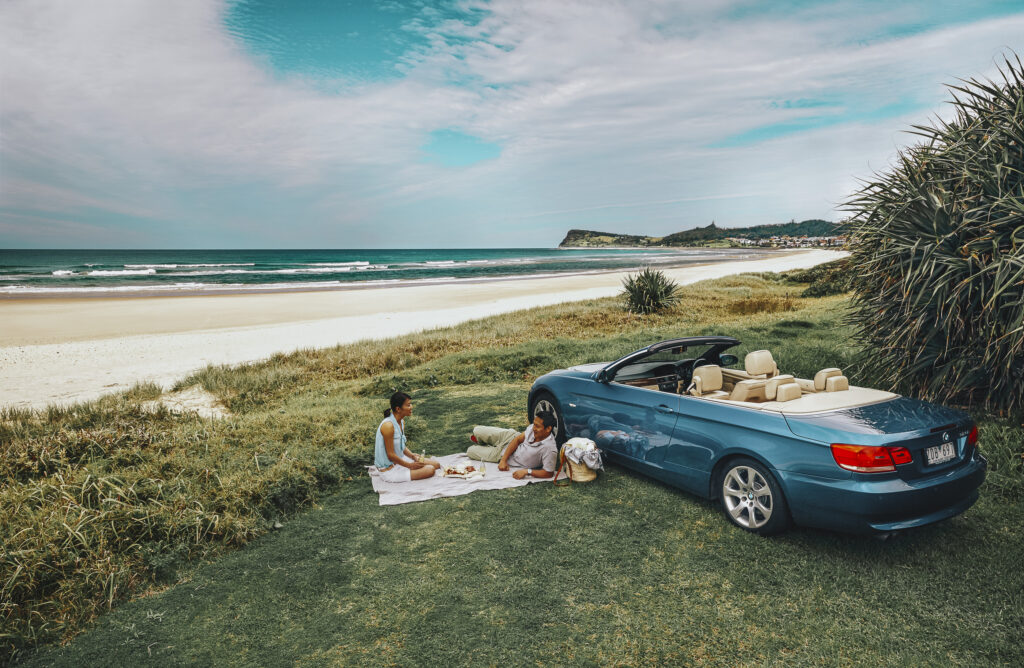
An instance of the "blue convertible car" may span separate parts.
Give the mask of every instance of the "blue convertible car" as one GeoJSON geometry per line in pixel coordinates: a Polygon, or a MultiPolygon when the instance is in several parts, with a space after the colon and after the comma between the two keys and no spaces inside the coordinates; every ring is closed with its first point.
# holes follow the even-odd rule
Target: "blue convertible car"
{"type": "Polygon", "coordinates": [[[545,409],[557,414],[556,440],[579,436],[592,439],[615,462],[703,497],[718,499],[727,518],[743,529],[765,535],[781,532],[790,524],[860,533],[886,534],[943,520],[965,511],[975,502],[988,465],[977,449],[977,427],[964,412],[870,388],[850,386],[839,368],[823,369],[806,380],[780,372],[769,350],[748,353],[740,370],[737,356],[725,352],[741,342],[731,337],[693,337],[659,342],[610,363],[588,364],[551,372],[537,379],[529,395],[530,417],[545,409]]]}

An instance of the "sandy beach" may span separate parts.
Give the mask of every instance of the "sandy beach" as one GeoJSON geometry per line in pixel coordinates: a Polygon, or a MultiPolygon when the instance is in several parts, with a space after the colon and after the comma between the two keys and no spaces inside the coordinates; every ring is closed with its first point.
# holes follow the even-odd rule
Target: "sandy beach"
{"type": "MultiPolygon", "coordinates": [[[[275,353],[391,337],[531,307],[610,296],[620,293],[623,271],[578,276],[332,291],[173,297],[0,300],[0,406],[41,408],[49,404],[78,402],[125,389],[140,381],[154,381],[166,387],[207,364],[235,364],[263,359],[275,353]]],[[[787,270],[808,267],[842,257],[842,251],[800,250],[765,259],[667,269],[665,273],[682,285],[742,272],[787,270]]]]}

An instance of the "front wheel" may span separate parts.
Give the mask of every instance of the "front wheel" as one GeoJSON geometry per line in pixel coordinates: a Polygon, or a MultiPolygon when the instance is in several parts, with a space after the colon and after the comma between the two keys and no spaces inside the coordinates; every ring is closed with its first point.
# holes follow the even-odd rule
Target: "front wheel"
{"type": "Polygon", "coordinates": [[[743,529],[764,536],[776,534],[785,530],[789,524],[788,509],[780,485],[768,469],[752,459],[743,458],[730,461],[721,475],[719,488],[721,505],[726,517],[733,523],[743,529]]]}
{"type": "Polygon", "coordinates": [[[560,446],[567,440],[566,429],[563,420],[563,414],[558,400],[550,393],[546,391],[540,391],[533,399],[529,408],[529,417],[531,424],[539,412],[546,411],[550,412],[555,416],[556,424],[552,432],[555,438],[556,444],[560,446]]]}

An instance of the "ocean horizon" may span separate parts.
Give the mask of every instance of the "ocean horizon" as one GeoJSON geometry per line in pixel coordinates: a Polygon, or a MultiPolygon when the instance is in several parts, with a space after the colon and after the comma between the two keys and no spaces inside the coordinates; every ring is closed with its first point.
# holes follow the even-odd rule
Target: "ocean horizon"
{"type": "Polygon", "coordinates": [[[646,266],[668,267],[757,258],[778,252],[758,249],[507,248],[439,249],[396,249],[273,250],[269,249],[201,250],[0,250],[0,298],[155,295],[295,291],[489,281],[636,270],[646,266]]]}

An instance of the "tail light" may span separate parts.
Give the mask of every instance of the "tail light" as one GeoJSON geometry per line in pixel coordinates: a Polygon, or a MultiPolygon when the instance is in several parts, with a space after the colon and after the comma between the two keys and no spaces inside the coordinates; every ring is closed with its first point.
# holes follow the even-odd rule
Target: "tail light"
{"type": "Polygon", "coordinates": [[[868,446],[836,443],[831,445],[831,452],[837,464],[843,469],[861,473],[889,472],[894,471],[897,464],[904,464],[912,462],[912,455],[906,448],[895,446],[868,446]]]}
{"type": "Polygon", "coordinates": [[[899,465],[909,463],[912,461],[912,455],[908,449],[901,447],[889,447],[888,450],[892,458],[895,465],[899,465]]]}
{"type": "Polygon", "coordinates": [[[977,425],[974,425],[968,435],[967,440],[967,444],[976,447],[978,442],[978,429],[977,425]]]}

